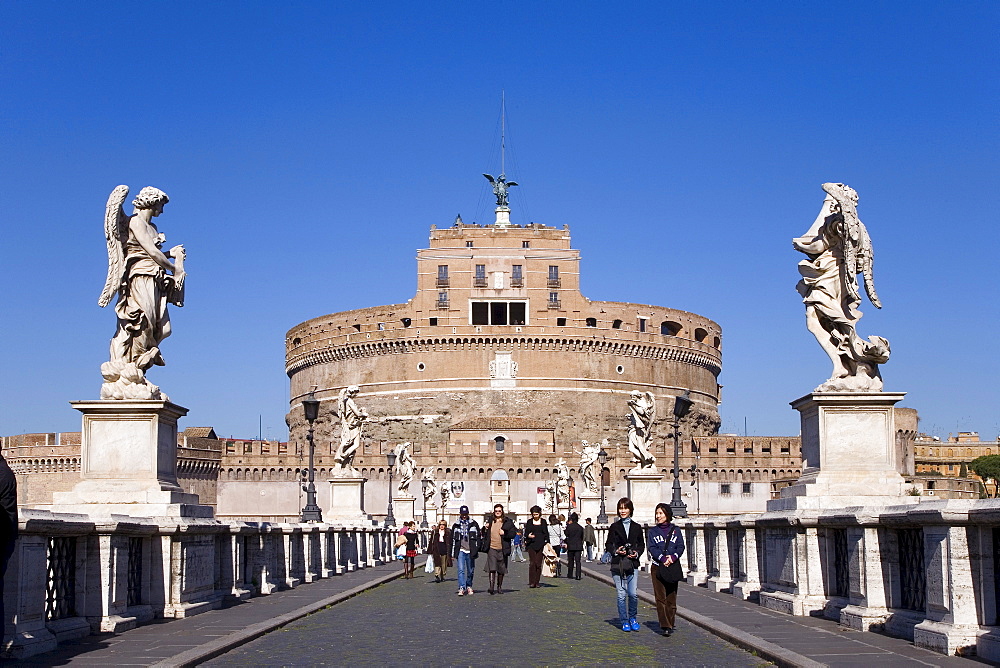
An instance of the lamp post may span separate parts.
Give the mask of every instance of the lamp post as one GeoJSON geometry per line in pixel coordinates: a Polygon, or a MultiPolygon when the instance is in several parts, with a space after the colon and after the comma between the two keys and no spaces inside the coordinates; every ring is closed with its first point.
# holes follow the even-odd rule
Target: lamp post
{"type": "Polygon", "coordinates": [[[392,496],[392,476],[393,470],[396,460],[396,456],[395,452],[391,451],[387,454],[388,472],[389,476],[388,499],[388,505],[387,514],[385,522],[385,527],[394,527],[396,523],[393,513],[392,496]]]}
{"type": "Polygon", "coordinates": [[[683,395],[677,396],[674,401],[673,410],[674,420],[673,424],[674,440],[673,486],[670,507],[674,518],[687,518],[687,507],[681,497],[681,487],[679,479],[679,441],[680,421],[691,409],[693,402],[690,398],[690,391],[686,391],[683,395]]]}
{"type": "Polygon", "coordinates": [[[602,447],[597,457],[601,467],[601,494],[600,511],[597,518],[597,523],[600,525],[604,525],[608,524],[608,517],[606,513],[605,502],[605,493],[604,476],[605,466],[608,460],[608,454],[602,447]]]}
{"type": "Polygon", "coordinates": [[[307,436],[309,447],[308,482],[305,489],[307,495],[306,504],[301,513],[301,522],[322,522],[321,510],[316,503],[316,491],[314,479],[315,475],[314,464],[314,422],[317,418],[320,402],[314,398],[314,392],[310,391],[307,397],[302,400],[305,417],[309,424],[307,436]]]}
{"type": "Polygon", "coordinates": [[[422,494],[423,500],[423,509],[422,520],[419,526],[423,529],[429,528],[426,512],[427,510],[427,491],[429,482],[425,477],[421,481],[422,494]]]}

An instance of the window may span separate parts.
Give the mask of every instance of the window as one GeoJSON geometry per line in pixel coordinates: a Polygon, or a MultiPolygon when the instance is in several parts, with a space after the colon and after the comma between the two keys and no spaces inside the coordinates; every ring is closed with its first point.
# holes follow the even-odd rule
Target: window
{"type": "Polygon", "coordinates": [[[660,334],[666,336],[677,336],[683,328],[679,323],[672,321],[663,321],[660,326],[660,334]]]}
{"type": "Polygon", "coordinates": [[[481,264],[475,264],[474,287],[487,287],[486,269],[485,265],[481,264]]]}
{"type": "Polygon", "coordinates": [[[558,318],[557,319],[557,326],[566,326],[566,321],[568,320],[564,317],[560,317],[558,318]]]}
{"type": "Polygon", "coordinates": [[[526,325],[526,302],[489,301],[471,302],[471,325],[526,325]]]}
{"type": "Polygon", "coordinates": [[[553,292],[549,292],[548,308],[560,308],[561,304],[560,303],[559,296],[558,292],[551,291],[553,292]]]}
{"type": "Polygon", "coordinates": [[[589,327],[596,327],[597,325],[597,319],[592,317],[588,317],[590,318],[586,318],[586,326],[589,327]]]}
{"type": "Polygon", "coordinates": [[[701,328],[695,328],[695,337],[696,341],[701,342],[705,342],[706,338],[708,337],[708,333],[705,329],[701,328]]]}
{"type": "Polygon", "coordinates": [[[380,331],[384,331],[385,329],[385,323],[379,322],[377,325],[377,330],[380,331]]]}
{"type": "Polygon", "coordinates": [[[560,287],[559,267],[551,264],[548,268],[548,278],[547,283],[549,288],[556,287],[560,287]]]}
{"type": "Polygon", "coordinates": [[[495,451],[498,453],[503,453],[505,449],[505,443],[506,439],[502,436],[498,436],[494,439],[495,445],[495,451]]]}
{"type": "Polygon", "coordinates": [[[405,317],[401,319],[401,323],[405,329],[411,326],[412,322],[411,318],[405,317]]]}
{"type": "Polygon", "coordinates": [[[430,317],[429,320],[429,326],[437,326],[438,324],[438,318],[436,317],[430,317]]]}
{"type": "Polygon", "coordinates": [[[639,332],[645,332],[646,330],[646,324],[647,318],[639,318],[638,321],[639,332]]]}
{"type": "Polygon", "coordinates": [[[523,249],[527,249],[530,248],[530,241],[522,241],[522,247],[523,249]]]}
{"type": "Polygon", "coordinates": [[[615,319],[612,324],[612,328],[615,329],[620,329],[622,324],[622,320],[618,319],[615,319]]]}
{"type": "Polygon", "coordinates": [[[752,487],[751,483],[745,482],[743,483],[742,484],[742,494],[746,495],[750,495],[752,492],[752,487]]]}
{"type": "Polygon", "coordinates": [[[523,270],[522,265],[512,265],[511,282],[511,287],[523,287],[523,270]]]}
{"type": "Polygon", "coordinates": [[[470,248],[473,247],[473,241],[466,241],[466,247],[470,248]]]}
{"type": "Polygon", "coordinates": [[[449,287],[449,282],[448,265],[438,265],[437,279],[436,283],[437,287],[449,287]]]}
{"type": "Polygon", "coordinates": [[[448,293],[443,291],[438,293],[437,308],[448,308],[449,306],[448,293]]]}
{"type": "Polygon", "coordinates": [[[731,485],[728,483],[720,483],[720,495],[731,495],[731,485]]]}

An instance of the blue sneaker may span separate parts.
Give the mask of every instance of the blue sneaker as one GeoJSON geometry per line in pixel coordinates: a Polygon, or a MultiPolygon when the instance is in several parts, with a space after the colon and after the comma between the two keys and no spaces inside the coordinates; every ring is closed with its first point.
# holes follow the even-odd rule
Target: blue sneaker
{"type": "Polygon", "coordinates": [[[630,621],[630,625],[631,631],[636,631],[634,632],[640,631],[641,628],[639,624],[636,619],[637,618],[631,618],[630,621]]]}
{"type": "Polygon", "coordinates": [[[623,621],[622,624],[622,630],[625,632],[629,632],[633,629],[628,621],[623,621]]]}

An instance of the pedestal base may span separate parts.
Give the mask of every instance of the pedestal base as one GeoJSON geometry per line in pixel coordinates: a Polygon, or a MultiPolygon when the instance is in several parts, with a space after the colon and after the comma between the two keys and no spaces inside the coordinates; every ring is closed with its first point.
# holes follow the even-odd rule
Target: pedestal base
{"type": "Polygon", "coordinates": [[[367,524],[369,520],[367,514],[362,510],[363,504],[363,491],[364,479],[360,477],[340,477],[330,479],[331,491],[331,505],[329,510],[326,514],[326,521],[330,523],[367,524]]]}
{"type": "Polygon", "coordinates": [[[212,506],[201,505],[197,495],[184,492],[176,480],[177,420],[187,414],[187,409],[165,400],[145,400],[123,401],[71,401],[72,406],[83,413],[81,449],[81,480],[71,491],[54,493],[52,510],[58,512],[84,513],[96,517],[107,517],[114,513],[140,517],[213,518],[212,506]]]}
{"type": "Polygon", "coordinates": [[[396,526],[400,526],[405,522],[413,521],[416,519],[415,514],[415,497],[408,496],[393,496],[393,513],[396,520],[396,526]]]}
{"type": "Polygon", "coordinates": [[[578,496],[579,508],[579,512],[582,525],[587,517],[591,518],[595,523],[600,511],[600,498],[599,494],[590,492],[583,492],[578,496]]]}
{"type": "Polygon", "coordinates": [[[808,510],[866,505],[881,506],[915,503],[919,498],[906,495],[908,487],[899,471],[902,465],[900,454],[897,450],[893,408],[906,394],[882,392],[814,392],[790,404],[801,413],[803,473],[795,484],[780,491],[781,498],[767,502],[767,511],[808,510]]]}
{"type": "MultiPolygon", "coordinates": [[[[664,475],[654,470],[647,472],[634,469],[626,474],[627,488],[627,495],[633,503],[635,508],[633,517],[640,523],[654,523],[655,505],[663,500],[660,483],[663,479],[664,475]]],[[[616,517],[616,508],[607,508],[609,517],[616,517]]]]}

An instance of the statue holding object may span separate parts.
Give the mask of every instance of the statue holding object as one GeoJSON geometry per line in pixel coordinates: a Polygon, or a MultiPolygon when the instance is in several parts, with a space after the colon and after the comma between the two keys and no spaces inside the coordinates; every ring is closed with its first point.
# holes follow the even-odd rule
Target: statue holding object
{"type": "Polygon", "coordinates": [[[396,471],[400,478],[397,489],[401,495],[409,495],[409,487],[415,472],[415,461],[410,451],[411,442],[405,442],[395,446],[394,451],[396,458],[396,471]]]}
{"type": "Polygon", "coordinates": [[[186,251],[182,245],[176,245],[165,252],[161,250],[165,239],[152,220],[162,213],[169,198],[163,191],[149,186],[142,188],[133,201],[134,212],[130,217],[125,214],[122,206],[129,192],[128,185],[119,185],[113,190],[106,205],[105,228],[109,264],[106,283],[98,302],[100,307],[106,307],[116,294],[117,329],[110,343],[110,359],[100,367],[104,382],[101,389],[101,400],[169,400],[158,387],[146,380],[145,373],[153,365],[165,365],[159,345],[171,332],[167,304],[183,307],[186,251]]]}
{"type": "Polygon", "coordinates": [[[361,441],[362,426],[369,416],[366,410],[357,406],[355,399],[361,389],[355,384],[341,390],[338,397],[338,405],[342,428],[340,445],[334,455],[334,461],[336,466],[332,472],[334,476],[360,476],[353,467],[354,458],[361,441]]]}
{"type": "Polygon", "coordinates": [[[637,465],[632,470],[655,469],[655,458],[650,450],[651,434],[652,425],[655,419],[655,399],[651,392],[641,392],[635,390],[630,393],[630,397],[627,403],[629,408],[628,449],[637,465]]]}
{"type": "Polygon", "coordinates": [[[833,373],[827,381],[817,387],[814,391],[859,391],[880,392],[883,386],[879,365],[888,361],[890,353],[889,341],[879,336],[870,336],[867,341],[861,339],[856,332],[856,324],[863,314],[858,310],[861,300],[857,275],[862,273],[865,290],[875,308],[882,308],[873,284],[873,250],[868,231],[857,215],[858,194],[855,190],[841,183],[825,183],[821,186],[827,194],[818,216],[804,236],[793,239],[793,248],[809,257],[799,262],[798,268],[802,277],[796,287],[806,307],[807,327],[833,362],[833,373]]]}

